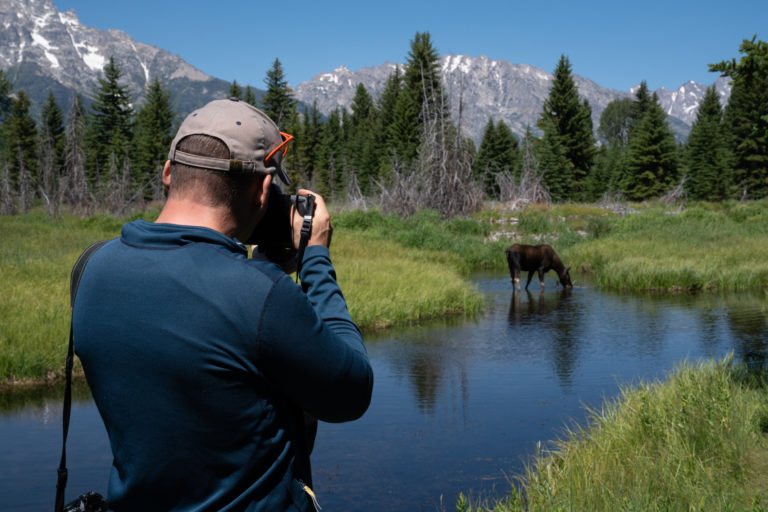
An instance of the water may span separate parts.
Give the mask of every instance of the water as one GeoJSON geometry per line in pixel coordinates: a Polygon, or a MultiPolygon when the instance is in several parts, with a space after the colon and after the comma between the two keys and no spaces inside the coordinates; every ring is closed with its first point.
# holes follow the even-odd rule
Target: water
{"type": "MultiPolygon", "coordinates": [[[[732,351],[737,358],[766,354],[768,338],[763,294],[695,295],[622,294],[598,291],[588,286],[574,288],[569,294],[556,289],[554,280],[543,293],[534,282],[530,292],[513,295],[507,276],[478,274],[475,281],[487,298],[486,313],[476,319],[442,321],[366,339],[375,374],[374,395],[370,409],[360,421],[343,424],[321,424],[312,460],[317,494],[323,510],[451,510],[459,491],[481,497],[502,496],[509,488],[509,479],[520,472],[535,450],[538,441],[545,443],[563,433],[564,426],[585,422],[585,406],[598,406],[606,398],[615,397],[620,386],[644,379],[662,378],[682,360],[717,359],[732,351]]],[[[0,500],[2,510],[31,511],[52,506],[61,441],[59,391],[50,396],[19,397],[0,405],[0,500]]],[[[68,496],[91,489],[105,492],[110,461],[109,446],[100,419],[85,390],[73,408],[68,455],[70,476],[68,496]]]]}

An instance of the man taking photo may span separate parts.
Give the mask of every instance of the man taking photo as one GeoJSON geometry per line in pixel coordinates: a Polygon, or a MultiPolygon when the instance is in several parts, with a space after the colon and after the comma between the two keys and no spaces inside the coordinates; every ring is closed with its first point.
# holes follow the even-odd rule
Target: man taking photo
{"type": "MultiPolygon", "coordinates": [[[[90,258],[81,278],[73,309],[74,344],[110,439],[113,458],[107,498],[111,510],[149,511],[154,510],[314,510],[309,457],[314,433],[305,426],[305,415],[334,423],[357,419],[365,412],[371,399],[373,376],[360,331],[351,319],[330,259],[331,219],[322,197],[315,195],[315,212],[300,267],[300,287],[276,264],[262,257],[249,258],[246,246],[271,202],[282,200],[271,186],[276,175],[289,185],[282,163],[290,141],[264,113],[242,101],[216,100],[187,116],[173,142],[161,177],[169,195],[156,222],[139,221],[124,224],[121,237],[108,242],[90,258]]],[[[292,206],[283,219],[296,249],[304,219],[292,206]]]]}

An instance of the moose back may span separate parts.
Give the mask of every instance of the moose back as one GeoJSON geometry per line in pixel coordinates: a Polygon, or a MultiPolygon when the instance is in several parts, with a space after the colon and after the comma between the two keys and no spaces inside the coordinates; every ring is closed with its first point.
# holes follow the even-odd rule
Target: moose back
{"type": "Polygon", "coordinates": [[[544,274],[550,270],[554,270],[558,275],[559,281],[564,288],[571,288],[572,284],[569,272],[569,267],[564,265],[551,246],[545,244],[535,245],[514,244],[505,250],[511,278],[518,291],[520,290],[520,277],[521,271],[529,271],[526,287],[527,289],[532,279],[534,272],[538,272],[541,287],[544,288],[544,274]]]}

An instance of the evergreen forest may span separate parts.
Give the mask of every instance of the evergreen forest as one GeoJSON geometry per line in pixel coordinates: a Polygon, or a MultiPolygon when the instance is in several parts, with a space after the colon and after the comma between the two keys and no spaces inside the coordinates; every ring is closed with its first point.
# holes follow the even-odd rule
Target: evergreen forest
{"type": "MultiPolygon", "coordinates": [[[[395,68],[378,98],[359,83],[351,106],[322,115],[315,105],[300,108],[287,82],[281,61],[276,59],[264,78],[265,92],[258,102],[253,88],[232,82],[229,95],[259,107],[295,139],[284,163],[295,184],[313,189],[331,201],[357,207],[377,206],[386,212],[409,216],[422,209],[437,210],[443,217],[464,216],[479,210],[486,201],[563,202],[593,202],[608,198],[638,201],[667,197],[712,201],[761,199],[768,196],[768,43],[753,38],[742,41],[737,58],[709,65],[709,69],[731,78],[732,92],[725,106],[712,86],[699,105],[697,117],[685,144],[676,142],[658,99],[643,82],[633,96],[613,101],[602,112],[598,127],[593,127],[590,103],[580,98],[569,59],[562,54],[554,69],[552,86],[538,118],[536,134],[530,129],[520,138],[501,120],[488,119],[479,147],[462,133],[461,105],[452,110],[442,86],[438,52],[429,33],[415,33],[403,66],[395,68]]],[[[144,102],[136,107],[134,93],[121,84],[122,71],[111,57],[87,103],[78,94],[63,109],[50,94],[37,120],[32,117],[29,98],[24,90],[14,90],[0,69],[0,214],[13,215],[41,205],[53,218],[66,210],[86,216],[100,211],[121,215],[164,197],[159,177],[179,120],[170,93],[157,78],[148,85],[144,102]]]]}

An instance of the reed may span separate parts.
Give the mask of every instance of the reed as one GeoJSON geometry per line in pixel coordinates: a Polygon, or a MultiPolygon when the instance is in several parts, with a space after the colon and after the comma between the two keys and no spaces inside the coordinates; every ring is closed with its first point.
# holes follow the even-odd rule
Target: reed
{"type": "Polygon", "coordinates": [[[623,388],[619,398],[608,402],[599,410],[590,411],[590,424],[584,428],[573,428],[549,450],[540,450],[508,498],[496,503],[471,503],[461,495],[456,510],[505,512],[512,511],[666,511],[741,510],[764,511],[768,505],[768,437],[768,404],[765,399],[768,383],[764,369],[753,373],[745,365],[736,365],[729,356],[723,361],[680,365],[665,382],[649,382],[623,388]]]}

